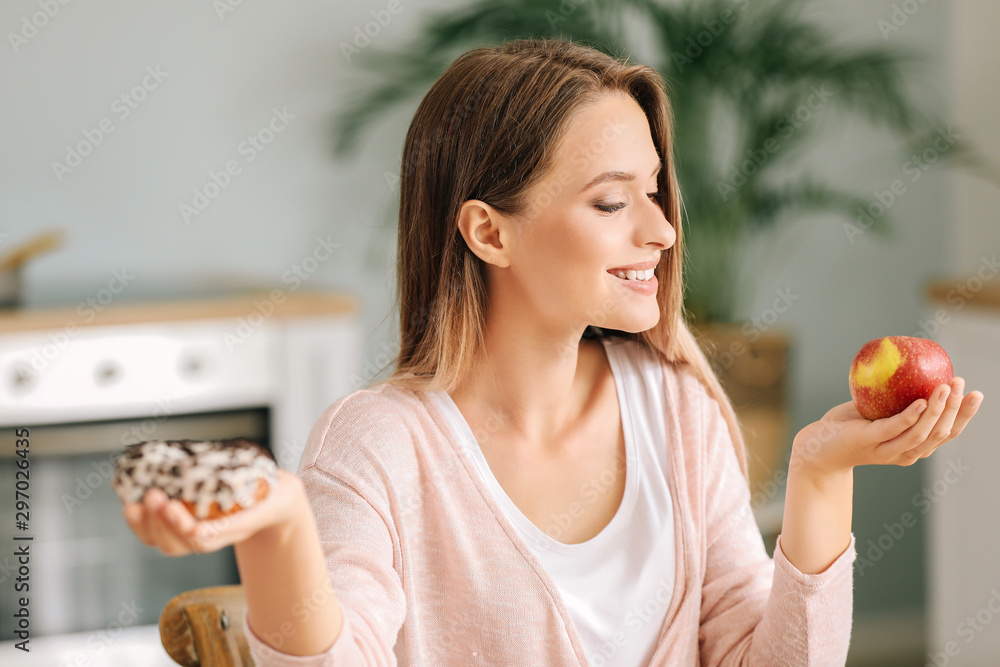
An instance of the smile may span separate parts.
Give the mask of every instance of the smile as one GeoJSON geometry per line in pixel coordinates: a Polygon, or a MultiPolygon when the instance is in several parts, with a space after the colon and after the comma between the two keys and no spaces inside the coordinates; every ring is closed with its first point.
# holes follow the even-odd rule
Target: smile
{"type": "Polygon", "coordinates": [[[644,295],[651,295],[656,294],[658,287],[658,282],[653,269],[636,271],[632,270],[626,271],[618,271],[616,274],[611,271],[607,271],[608,274],[616,278],[616,282],[626,288],[644,295]]]}
{"type": "Polygon", "coordinates": [[[635,271],[637,270],[620,271],[612,274],[621,279],[645,281],[651,279],[654,274],[654,269],[651,269],[635,271]]]}

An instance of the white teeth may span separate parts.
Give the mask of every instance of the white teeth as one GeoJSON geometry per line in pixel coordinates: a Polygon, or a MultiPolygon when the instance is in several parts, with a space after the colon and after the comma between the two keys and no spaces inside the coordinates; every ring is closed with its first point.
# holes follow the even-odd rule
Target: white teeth
{"type": "Polygon", "coordinates": [[[650,269],[637,271],[636,270],[620,271],[617,272],[617,277],[621,279],[636,280],[640,280],[642,281],[651,279],[654,274],[654,269],[650,269]]]}

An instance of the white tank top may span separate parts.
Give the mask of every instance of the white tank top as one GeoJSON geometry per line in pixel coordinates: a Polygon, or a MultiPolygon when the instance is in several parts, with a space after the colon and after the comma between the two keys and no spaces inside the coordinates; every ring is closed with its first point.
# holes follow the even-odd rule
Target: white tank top
{"type": "MultiPolygon", "coordinates": [[[[432,392],[499,506],[557,585],[592,666],[638,667],[648,665],[673,595],[675,575],[675,549],[672,505],[668,485],[669,474],[665,422],[665,400],[660,362],[637,343],[621,338],[602,337],[616,385],[626,447],[626,480],[622,502],[609,524],[595,537],[578,544],[559,543],[560,517],[555,517],[547,533],[533,524],[515,505],[494,477],[462,413],[445,391],[432,392]]],[[[581,505],[596,498],[595,486],[605,488],[611,481],[591,480],[581,493],[581,505]]]]}

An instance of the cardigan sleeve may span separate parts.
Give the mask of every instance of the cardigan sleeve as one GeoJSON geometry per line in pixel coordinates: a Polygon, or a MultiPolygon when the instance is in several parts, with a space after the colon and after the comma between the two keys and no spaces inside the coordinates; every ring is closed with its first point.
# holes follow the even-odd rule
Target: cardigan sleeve
{"type": "MultiPolygon", "coordinates": [[[[405,616],[405,598],[400,576],[393,564],[397,559],[393,536],[386,519],[376,506],[384,507],[384,499],[365,495],[355,487],[364,485],[360,477],[347,481],[313,462],[299,472],[316,519],[321,545],[325,554],[330,580],[343,614],[341,633],[324,653],[310,656],[294,656],[280,651],[281,637],[273,638],[277,648],[272,648],[252,631],[244,614],[243,627],[253,656],[258,667],[395,667],[397,663],[394,647],[405,616]]],[[[310,598],[292,611],[297,615],[309,613],[310,598]]],[[[325,595],[324,590],[314,592],[313,597],[325,595]]],[[[330,443],[330,432],[325,439],[330,443]]]]}
{"type": "Polygon", "coordinates": [[[723,667],[844,666],[849,646],[853,603],[853,567],[855,544],[853,533],[848,547],[824,572],[804,575],[789,562],[782,551],[779,535],[773,559],[768,557],[751,508],[749,488],[741,472],[729,432],[717,402],[706,394],[703,401],[703,431],[705,438],[704,482],[706,523],[705,540],[706,550],[699,636],[701,665],[723,667]]]}

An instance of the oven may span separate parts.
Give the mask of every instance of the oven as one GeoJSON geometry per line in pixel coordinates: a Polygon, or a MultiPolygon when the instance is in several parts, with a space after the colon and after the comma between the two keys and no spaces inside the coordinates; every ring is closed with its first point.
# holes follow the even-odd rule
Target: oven
{"type": "Polygon", "coordinates": [[[115,459],[124,446],[144,440],[250,438],[269,448],[282,468],[295,471],[309,429],[326,406],[363,384],[359,375],[360,341],[353,302],[342,298],[301,295],[285,310],[253,318],[255,299],[235,298],[210,305],[120,308],[102,323],[84,327],[50,326],[69,320],[51,316],[42,329],[0,332],[0,530],[0,664],[49,666],[139,664],[172,666],[160,644],[157,626],[160,611],[172,596],[189,589],[239,583],[232,547],[209,554],[169,557],[141,543],[128,527],[110,481],[115,459]]]}

